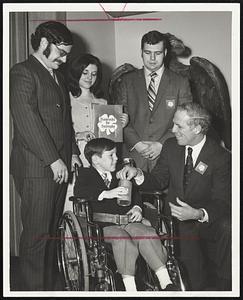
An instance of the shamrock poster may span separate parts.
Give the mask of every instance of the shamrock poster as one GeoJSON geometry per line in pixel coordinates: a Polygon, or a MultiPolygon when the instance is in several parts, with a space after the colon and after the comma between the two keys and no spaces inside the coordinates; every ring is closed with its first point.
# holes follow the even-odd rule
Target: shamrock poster
{"type": "Polygon", "coordinates": [[[94,105],[94,133],[96,137],[102,137],[110,139],[116,142],[121,142],[123,141],[123,137],[122,124],[120,118],[121,113],[122,115],[122,105],[94,105]]]}

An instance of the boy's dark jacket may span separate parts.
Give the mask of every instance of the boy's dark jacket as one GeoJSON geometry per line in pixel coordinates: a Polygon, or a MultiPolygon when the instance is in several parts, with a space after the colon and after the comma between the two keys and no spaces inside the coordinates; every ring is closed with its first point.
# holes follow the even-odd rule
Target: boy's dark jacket
{"type": "Polygon", "coordinates": [[[92,212],[99,212],[115,214],[119,214],[123,215],[127,213],[134,205],[139,205],[142,209],[142,204],[141,199],[136,186],[133,184],[132,191],[132,202],[131,206],[122,207],[117,204],[117,198],[109,199],[103,199],[102,201],[98,201],[98,196],[105,190],[111,190],[117,187],[119,181],[116,177],[116,171],[111,173],[112,175],[112,179],[109,189],[105,184],[102,178],[95,168],[92,167],[88,168],[79,168],[79,174],[76,180],[74,188],[74,196],[82,198],[89,200],[91,206],[92,212]]]}

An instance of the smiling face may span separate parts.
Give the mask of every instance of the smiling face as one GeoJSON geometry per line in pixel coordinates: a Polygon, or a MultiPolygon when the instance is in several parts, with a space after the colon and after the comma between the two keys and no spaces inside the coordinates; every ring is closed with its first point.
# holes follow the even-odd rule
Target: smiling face
{"type": "Polygon", "coordinates": [[[101,156],[95,155],[94,156],[93,162],[94,162],[98,170],[102,172],[114,172],[116,168],[117,160],[118,160],[116,152],[116,148],[112,148],[114,149],[108,151],[104,151],[101,156]]]}
{"type": "Polygon", "coordinates": [[[174,125],[173,126],[172,131],[175,135],[178,144],[182,146],[187,146],[185,145],[193,146],[199,143],[203,136],[200,131],[200,126],[192,126],[188,125],[188,121],[190,120],[190,117],[188,116],[186,111],[183,111],[177,110],[174,116],[173,121],[174,125]]]}
{"type": "Polygon", "coordinates": [[[154,72],[156,71],[163,65],[164,57],[166,54],[166,50],[164,50],[164,48],[163,41],[153,45],[151,44],[145,43],[142,50],[142,57],[144,65],[149,71],[154,72]]]}
{"type": "Polygon", "coordinates": [[[89,64],[83,71],[80,78],[79,83],[80,88],[83,89],[90,89],[94,84],[97,78],[97,74],[98,70],[97,66],[93,64],[89,64]]]}

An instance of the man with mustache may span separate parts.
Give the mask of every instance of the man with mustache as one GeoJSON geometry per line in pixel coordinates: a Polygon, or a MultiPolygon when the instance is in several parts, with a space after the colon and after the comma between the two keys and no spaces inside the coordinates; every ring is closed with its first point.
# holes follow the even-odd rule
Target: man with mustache
{"type": "Polygon", "coordinates": [[[22,290],[36,291],[56,289],[57,268],[55,236],[58,220],[62,214],[67,187],[68,176],[75,162],[80,165],[79,156],[79,151],[75,143],[71,120],[69,97],[61,73],[57,71],[60,65],[66,62],[67,56],[71,50],[73,42],[71,32],[61,22],[49,21],[39,25],[31,36],[31,44],[34,52],[26,61],[17,64],[10,70],[10,108],[13,119],[14,129],[14,135],[10,166],[16,188],[21,198],[21,215],[23,227],[20,242],[20,261],[22,285],[22,290]]]}

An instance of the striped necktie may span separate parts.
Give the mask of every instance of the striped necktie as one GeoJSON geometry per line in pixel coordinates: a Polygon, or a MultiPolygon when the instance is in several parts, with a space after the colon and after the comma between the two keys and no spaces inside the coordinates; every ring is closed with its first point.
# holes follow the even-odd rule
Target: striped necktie
{"type": "Polygon", "coordinates": [[[193,149],[190,147],[188,147],[188,152],[186,160],[186,162],[184,170],[184,179],[183,183],[184,187],[184,192],[189,182],[190,177],[193,169],[193,164],[192,153],[193,149]]]}
{"type": "Polygon", "coordinates": [[[151,112],[153,109],[156,97],[155,82],[155,78],[157,75],[157,73],[155,72],[153,72],[150,74],[151,78],[148,88],[148,96],[149,108],[151,112]]]}
{"type": "Polygon", "coordinates": [[[103,179],[106,186],[109,188],[110,184],[110,179],[109,181],[107,173],[104,173],[102,176],[103,179]]]}

